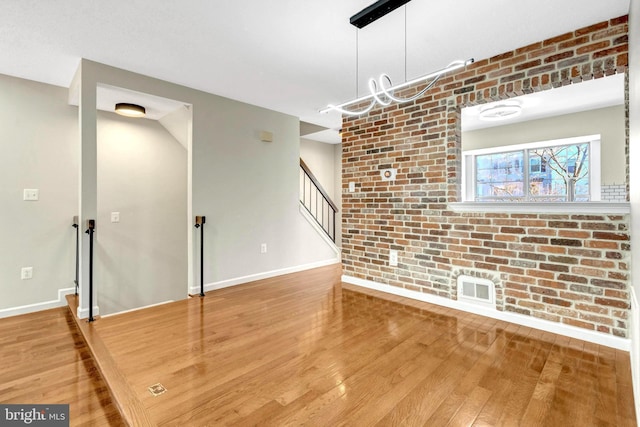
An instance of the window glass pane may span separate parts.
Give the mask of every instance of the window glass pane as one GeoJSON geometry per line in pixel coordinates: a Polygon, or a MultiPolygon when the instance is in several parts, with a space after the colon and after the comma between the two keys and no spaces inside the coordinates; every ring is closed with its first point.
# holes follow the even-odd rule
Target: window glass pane
{"type": "Polygon", "coordinates": [[[578,144],[532,149],[528,150],[529,162],[529,193],[532,198],[542,198],[547,201],[567,201],[578,200],[589,201],[589,143],[578,144]]]}
{"type": "Polygon", "coordinates": [[[494,198],[507,199],[522,197],[524,194],[524,172],[522,168],[524,154],[523,150],[514,152],[496,153],[476,156],[476,199],[494,198]]]}

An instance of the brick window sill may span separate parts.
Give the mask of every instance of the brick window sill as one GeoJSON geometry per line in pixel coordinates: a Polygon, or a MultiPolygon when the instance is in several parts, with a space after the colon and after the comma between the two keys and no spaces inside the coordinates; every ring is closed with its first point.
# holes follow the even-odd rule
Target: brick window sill
{"type": "Polygon", "coordinates": [[[630,203],[608,202],[564,202],[550,203],[528,202],[462,202],[460,203],[449,203],[448,207],[450,211],[462,213],[466,212],[481,213],[560,213],[564,214],[569,213],[594,214],[630,214],[630,203]]]}

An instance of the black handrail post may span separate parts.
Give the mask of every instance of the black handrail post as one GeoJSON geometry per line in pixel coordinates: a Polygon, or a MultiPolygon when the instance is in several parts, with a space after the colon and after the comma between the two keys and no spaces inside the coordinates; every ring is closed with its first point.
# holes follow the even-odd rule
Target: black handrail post
{"type": "Polygon", "coordinates": [[[206,221],[206,216],[196,216],[195,221],[196,221],[195,228],[200,228],[201,233],[200,244],[200,282],[201,280],[200,289],[200,297],[205,297],[204,290],[204,225],[206,221]]]}
{"type": "Polygon", "coordinates": [[[74,279],[75,287],[75,295],[78,296],[79,280],[79,224],[79,220],[78,216],[73,216],[73,222],[72,226],[76,231],[76,243],[75,266],[75,281],[74,279]]]}
{"type": "Polygon", "coordinates": [[[335,243],[336,233],[336,211],[333,211],[333,222],[332,235],[332,239],[335,243]]]}
{"type": "Polygon", "coordinates": [[[87,228],[86,232],[89,236],[89,317],[88,321],[92,322],[95,320],[93,316],[93,236],[95,228],[95,220],[91,219],[87,219],[87,228]]]}

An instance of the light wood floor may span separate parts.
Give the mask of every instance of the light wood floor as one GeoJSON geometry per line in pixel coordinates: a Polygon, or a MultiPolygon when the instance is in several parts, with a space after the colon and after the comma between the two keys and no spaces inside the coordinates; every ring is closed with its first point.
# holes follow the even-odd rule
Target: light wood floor
{"type": "MultiPolygon", "coordinates": [[[[82,331],[94,342],[91,348],[108,349],[108,363],[98,361],[97,366],[115,366],[123,378],[117,388],[129,387],[133,397],[125,400],[142,405],[152,424],[173,426],[268,425],[367,426],[371,425],[484,426],[635,426],[629,357],[625,352],[424,303],[389,296],[341,284],[339,266],[328,267],[211,292],[204,299],[196,298],[98,320],[82,331]],[[154,398],[146,388],[160,382],[168,391],[154,398]]],[[[0,402],[38,399],[44,401],[69,399],[58,394],[63,386],[80,389],[78,399],[87,399],[96,389],[101,390],[94,367],[65,315],[51,310],[48,321],[26,325],[0,320],[1,344],[0,402]],[[56,362],[68,351],[77,354],[76,374],[56,371],[56,362]],[[33,335],[42,336],[50,323],[63,325],[67,332],[51,332],[53,344],[29,342],[33,335]],[[53,364],[40,375],[35,366],[53,364]],[[21,343],[27,347],[14,356],[21,343]]],[[[104,393],[92,406],[87,403],[72,405],[72,425],[107,425],[114,409],[104,393]]]]}
{"type": "Polygon", "coordinates": [[[384,296],[341,284],[339,265],[211,292],[203,299],[197,298],[99,320],[93,325],[150,416],[159,425],[190,426],[219,425],[401,425],[456,426],[463,425],[620,426],[635,425],[630,369],[628,353],[495,320],[417,302],[384,296]],[[146,388],[160,382],[168,391],[154,398],[146,388]]]}
{"type": "Polygon", "coordinates": [[[60,308],[10,318],[0,319],[0,403],[31,404],[70,404],[71,425],[112,426],[123,425],[118,411],[111,401],[108,389],[101,377],[67,308],[60,308]]]}

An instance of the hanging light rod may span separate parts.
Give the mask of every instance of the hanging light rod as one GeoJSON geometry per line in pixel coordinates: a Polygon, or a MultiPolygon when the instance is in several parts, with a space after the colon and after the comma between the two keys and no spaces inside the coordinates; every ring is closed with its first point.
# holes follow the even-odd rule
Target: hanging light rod
{"type": "Polygon", "coordinates": [[[379,0],[354,15],[350,19],[350,23],[358,28],[363,28],[373,22],[409,2],[411,0],[379,0]]]}
{"type": "Polygon", "coordinates": [[[435,85],[439,78],[445,74],[473,63],[474,59],[472,58],[465,61],[459,60],[453,62],[443,69],[430,73],[409,81],[393,86],[388,75],[382,74],[377,81],[373,78],[369,79],[369,94],[353,100],[337,105],[330,104],[319,112],[326,113],[333,110],[348,115],[359,115],[367,113],[374,108],[376,104],[384,107],[390,105],[391,102],[402,103],[409,102],[419,98],[428,90],[435,85]],[[429,80],[432,79],[423,89],[413,96],[406,98],[401,98],[394,95],[395,91],[429,80]],[[344,107],[361,103],[368,100],[371,100],[370,104],[361,110],[350,110],[344,107]]]}

